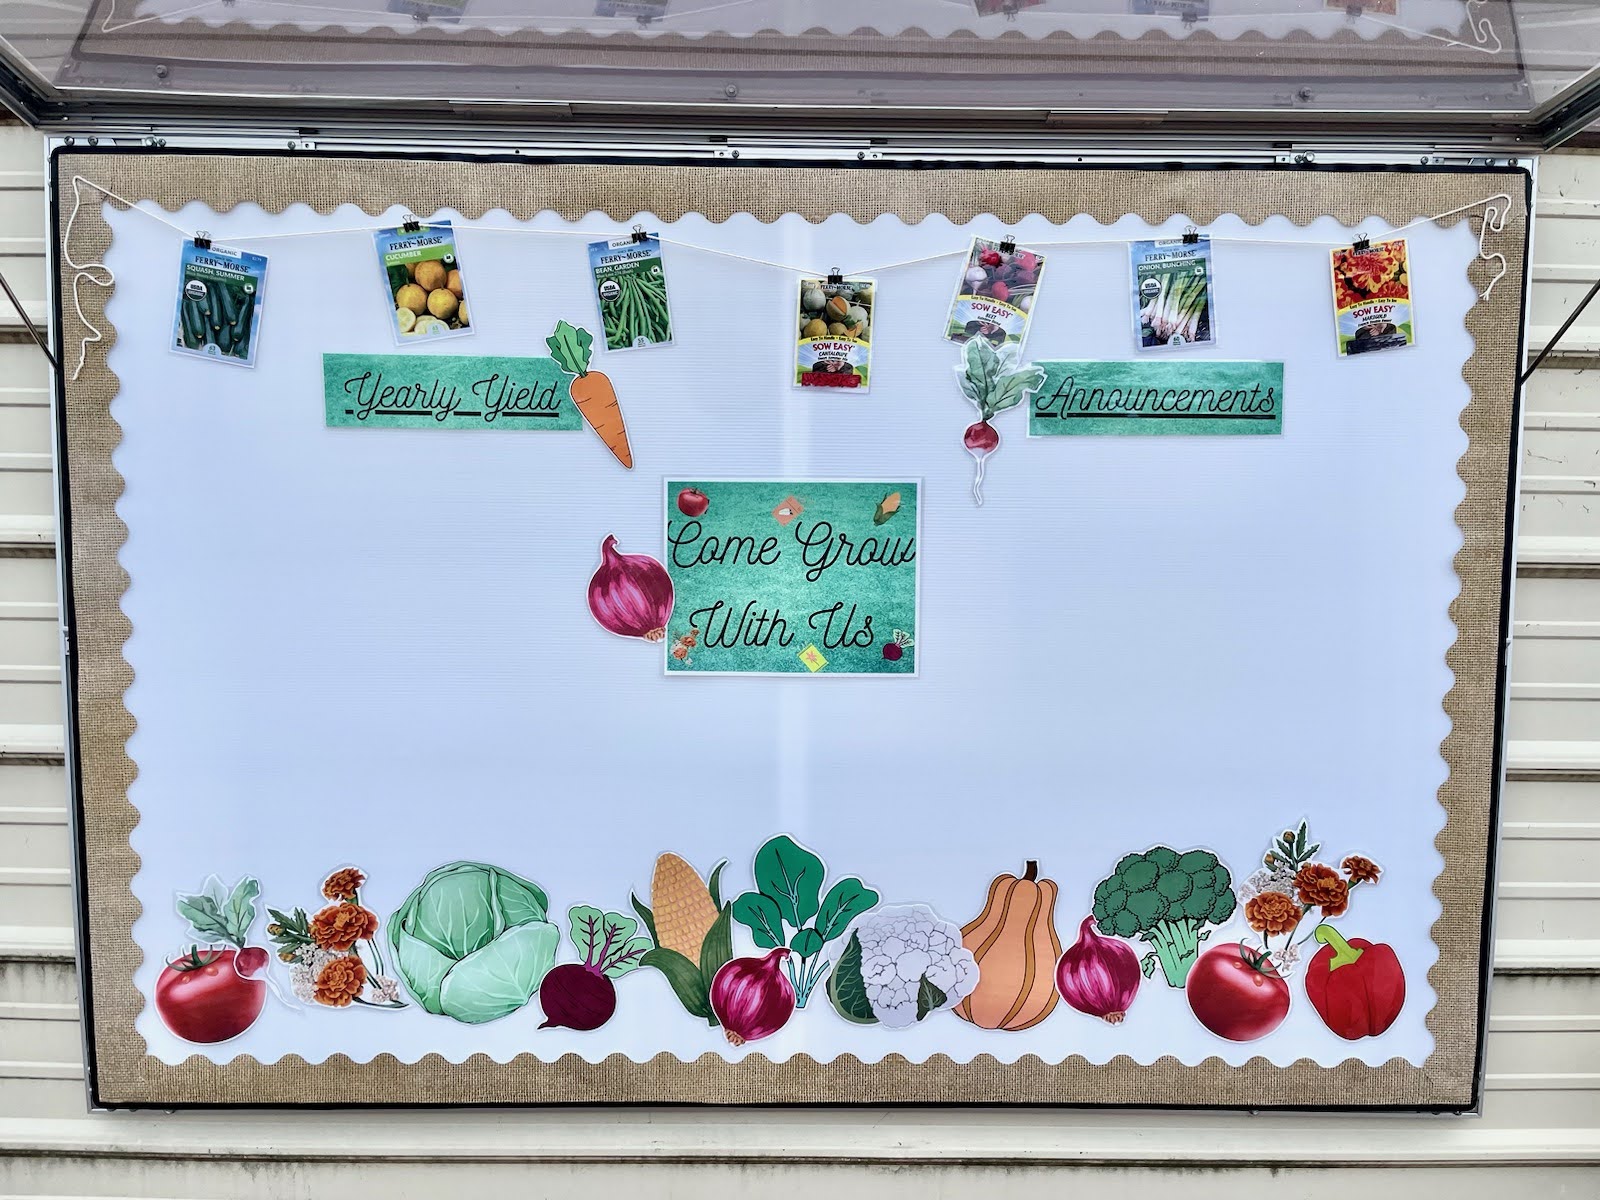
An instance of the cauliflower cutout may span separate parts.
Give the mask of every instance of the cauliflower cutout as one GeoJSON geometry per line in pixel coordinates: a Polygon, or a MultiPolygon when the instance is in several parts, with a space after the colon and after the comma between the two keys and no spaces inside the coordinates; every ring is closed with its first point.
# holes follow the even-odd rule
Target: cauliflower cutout
{"type": "Polygon", "coordinates": [[[954,1007],[976,988],[980,971],[973,954],[962,945],[960,927],[941,918],[926,904],[882,906],[858,919],[828,983],[829,1000],[842,1017],[855,1024],[879,1024],[894,1029],[911,1027],[933,1013],[954,1007]]]}

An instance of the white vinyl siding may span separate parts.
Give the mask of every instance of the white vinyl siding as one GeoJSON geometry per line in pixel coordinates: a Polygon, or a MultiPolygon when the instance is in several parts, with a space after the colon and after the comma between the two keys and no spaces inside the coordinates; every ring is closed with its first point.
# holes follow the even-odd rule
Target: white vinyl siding
{"type": "MultiPolygon", "coordinates": [[[[1600,485],[1600,305],[1575,330],[1571,348],[1535,377],[1528,395],[1505,821],[1484,1120],[969,1110],[658,1110],[90,1115],[86,1113],[71,948],[70,864],[62,741],[46,370],[9,312],[0,312],[0,1194],[34,1196],[295,1197],[360,1191],[377,1196],[562,1195],[629,1189],[640,1195],[744,1196],[827,1188],[876,1197],[1017,1193],[1029,1184],[1009,1171],[1040,1163],[1075,1181],[1115,1185],[1114,1162],[1237,1166],[1238,1173],[1188,1173],[1134,1187],[1181,1187],[1187,1200],[1308,1193],[1327,1164],[1347,1165],[1329,1187],[1372,1196],[1600,1195],[1600,485]],[[891,1172],[873,1167],[910,1161],[918,1168],[891,1172]]],[[[1532,312],[1537,346],[1600,273],[1600,157],[1560,155],[1543,164],[1532,312]]],[[[42,318],[44,209],[38,135],[0,126],[0,267],[42,318]]]]}

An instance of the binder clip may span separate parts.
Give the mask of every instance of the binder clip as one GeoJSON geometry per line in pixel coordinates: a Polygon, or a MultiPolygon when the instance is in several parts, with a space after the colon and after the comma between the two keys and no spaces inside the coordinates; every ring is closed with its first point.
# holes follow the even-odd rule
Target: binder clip
{"type": "Polygon", "coordinates": [[[1198,244],[1200,240],[1200,235],[1193,225],[1187,227],[1183,235],[1183,244],[1192,246],[1198,244]]]}
{"type": "Polygon", "coordinates": [[[1365,254],[1371,251],[1371,242],[1369,237],[1363,233],[1359,235],[1352,245],[1352,251],[1356,254],[1365,254]]]}
{"type": "Polygon", "coordinates": [[[416,234],[421,232],[421,222],[413,215],[408,214],[401,227],[402,231],[407,234],[416,234]]]}
{"type": "Polygon", "coordinates": [[[648,240],[648,235],[641,225],[637,224],[633,226],[631,237],[633,244],[642,244],[648,240]]]}
{"type": "Polygon", "coordinates": [[[202,250],[211,250],[213,246],[212,240],[207,232],[202,230],[195,233],[193,241],[196,248],[202,250]]]}
{"type": "Polygon", "coordinates": [[[1009,234],[1005,234],[998,247],[1000,253],[1009,255],[1016,253],[1017,247],[1013,236],[1009,234]]]}
{"type": "Polygon", "coordinates": [[[826,282],[831,285],[842,285],[844,281],[840,268],[836,266],[831,268],[826,282]]]}

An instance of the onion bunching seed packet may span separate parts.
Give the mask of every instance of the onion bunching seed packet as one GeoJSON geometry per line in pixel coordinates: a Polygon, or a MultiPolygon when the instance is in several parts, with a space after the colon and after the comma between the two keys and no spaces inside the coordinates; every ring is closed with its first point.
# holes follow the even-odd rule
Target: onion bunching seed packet
{"type": "Polygon", "coordinates": [[[642,234],[588,243],[588,253],[596,298],[604,333],[605,348],[610,351],[671,344],[673,336],[660,234],[642,234]]]}
{"type": "Polygon", "coordinates": [[[1045,256],[1035,251],[980,237],[973,240],[953,302],[944,338],[962,345],[974,337],[983,337],[997,348],[1008,344],[1020,347],[1026,338],[1036,293],[1044,272],[1045,256]]]}
{"type": "Polygon", "coordinates": [[[1395,239],[1363,246],[1338,249],[1331,253],[1332,279],[1339,354],[1345,356],[1409,346],[1415,343],[1414,318],[1406,240],[1395,239]]]}
{"type": "Polygon", "coordinates": [[[254,367],[263,307],[267,259],[258,254],[188,240],[183,243],[172,346],[174,351],[248,367],[254,367]]]}
{"type": "Polygon", "coordinates": [[[471,333],[468,302],[450,221],[375,230],[374,238],[390,310],[391,327],[398,345],[407,345],[471,333]]]}
{"type": "Polygon", "coordinates": [[[800,280],[798,299],[798,331],[794,372],[794,386],[843,388],[866,392],[870,382],[871,344],[876,288],[874,279],[833,277],[823,279],[813,278],[800,280]]]}
{"type": "Polygon", "coordinates": [[[1187,20],[1207,19],[1211,14],[1211,0],[1132,0],[1132,15],[1174,16],[1187,20]]]}
{"type": "Polygon", "coordinates": [[[1195,242],[1179,239],[1132,241],[1130,245],[1136,336],[1140,349],[1174,349],[1215,343],[1215,317],[1212,287],[1211,240],[1201,235],[1195,242]]]}

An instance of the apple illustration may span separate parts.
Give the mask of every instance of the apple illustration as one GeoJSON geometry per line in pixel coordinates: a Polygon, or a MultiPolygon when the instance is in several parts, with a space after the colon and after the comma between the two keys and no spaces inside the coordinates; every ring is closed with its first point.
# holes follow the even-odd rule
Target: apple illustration
{"type": "Polygon", "coordinates": [[[689,488],[681,490],[677,497],[677,505],[681,513],[692,518],[697,518],[703,515],[709,508],[709,497],[697,488],[689,488]]]}

